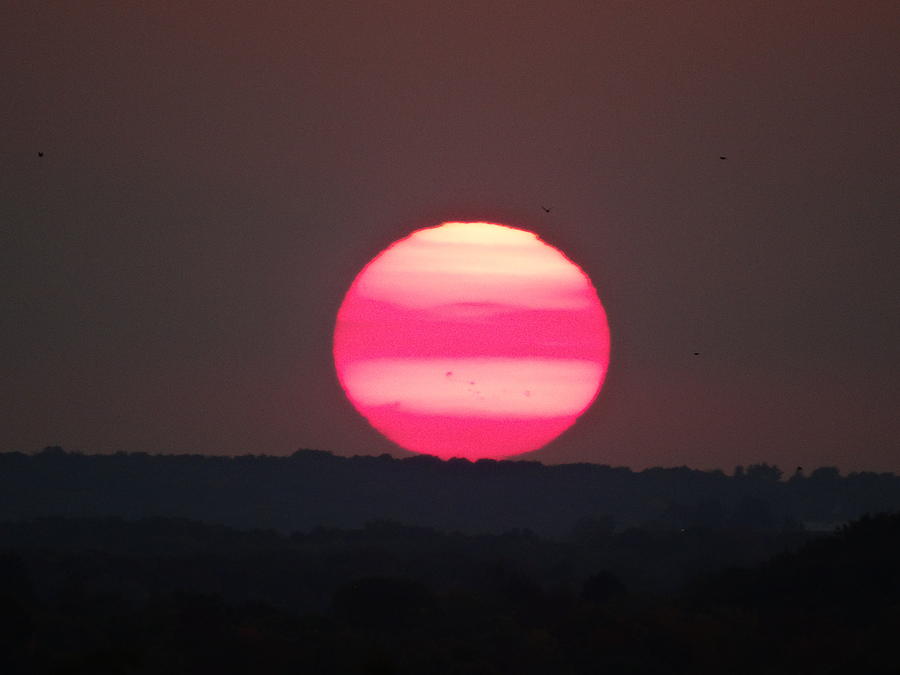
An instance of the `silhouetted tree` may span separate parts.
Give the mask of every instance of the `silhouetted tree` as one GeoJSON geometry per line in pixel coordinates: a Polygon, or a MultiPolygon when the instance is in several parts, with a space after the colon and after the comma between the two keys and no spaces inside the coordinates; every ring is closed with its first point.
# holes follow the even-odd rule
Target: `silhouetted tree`
{"type": "Polygon", "coordinates": [[[751,479],[772,482],[778,482],[784,473],[775,465],[770,465],[766,463],[761,463],[749,466],[746,471],[746,476],[751,479]]]}
{"type": "Polygon", "coordinates": [[[840,480],[840,471],[835,467],[819,467],[812,472],[810,476],[811,481],[830,482],[832,483],[840,480]]]}

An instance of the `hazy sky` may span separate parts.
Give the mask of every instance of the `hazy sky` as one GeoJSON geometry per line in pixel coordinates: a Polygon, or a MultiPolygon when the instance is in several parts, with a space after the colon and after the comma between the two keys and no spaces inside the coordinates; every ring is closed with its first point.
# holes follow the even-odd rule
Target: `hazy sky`
{"type": "Polygon", "coordinates": [[[0,317],[0,450],[33,450],[52,443],[86,451],[285,453],[308,446],[348,454],[394,451],[347,403],[332,368],[331,337],[337,309],[355,274],[374,254],[413,229],[447,220],[488,220],[531,230],[567,253],[592,277],[608,313],[612,342],[611,368],[600,398],[578,424],[533,457],[542,461],[723,467],[768,460],[787,468],[835,464],[845,469],[900,470],[897,375],[900,370],[900,139],[900,6],[899,2],[356,2],[7,2],[0,23],[0,317]]]}

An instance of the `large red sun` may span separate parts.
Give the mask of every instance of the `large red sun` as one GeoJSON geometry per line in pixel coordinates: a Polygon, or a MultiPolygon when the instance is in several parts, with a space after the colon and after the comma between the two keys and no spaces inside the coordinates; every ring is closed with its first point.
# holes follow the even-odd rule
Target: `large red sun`
{"type": "Polygon", "coordinates": [[[598,395],[609,363],[609,331],[605,311],[588,276],[565,255],[530,232],[496,224],[453,222],[418,230],[379,253],[356,277],[338,312],[334,338],[334,359],[339,380],[351,402],[378,431],[403,448],[440,457],[501,458],[541,448],[571,426],[598,395]]]}

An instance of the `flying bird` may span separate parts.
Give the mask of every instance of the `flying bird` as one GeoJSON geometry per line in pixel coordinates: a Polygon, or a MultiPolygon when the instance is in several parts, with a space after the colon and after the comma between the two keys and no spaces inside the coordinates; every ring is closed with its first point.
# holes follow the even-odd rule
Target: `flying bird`
{"type": "Polygon", "coordinates": [[[543,205],[541,206],[542,210],[546,213],[550,213],[551,212],[551,208],[545,207],[543,205]]]}
{"type": "Polygon", "coordinates": [[[725,160],[728,158],[725,156],[719,156],[719,159],[721,160],[725,160]]]}
{"type": "Polygon", "coordinates": [[[38,154],[38,157],[43,157],[44,155],[45,154],[41,151],[40,151],[36,154],[38,154]]]}
{"type": "Polygon", "coordinates": [[[694,352],[693,355],[695,356],[699,356],[699,352],[694,352]]]}

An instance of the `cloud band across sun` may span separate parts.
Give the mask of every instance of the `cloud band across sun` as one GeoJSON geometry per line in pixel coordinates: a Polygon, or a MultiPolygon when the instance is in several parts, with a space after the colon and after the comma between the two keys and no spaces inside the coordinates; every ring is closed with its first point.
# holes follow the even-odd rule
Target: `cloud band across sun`
{"type": "Polygon", "coordinates": [[[587,275],[564,255],[528,231],[487,223],[449,223],[417,231],[383,251],[360,272],[347,294],[338,314],[334,340],[334,357],[339,378],[350,400],[375,428],[406,449],[435,455],[498,458],[539,448],[570,426],[596,397],[605,376],[609,358],[609,332],[605,312],[587,275]]]}

